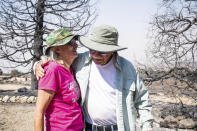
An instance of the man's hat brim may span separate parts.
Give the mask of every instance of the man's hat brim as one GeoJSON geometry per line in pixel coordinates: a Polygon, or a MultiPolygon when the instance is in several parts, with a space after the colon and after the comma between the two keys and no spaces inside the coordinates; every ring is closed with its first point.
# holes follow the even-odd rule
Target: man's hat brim
{"type": "Polygon", "coordinates": [[[91,40],[87,37],[82,36],[78,38],[80,39],[79,40],[80,44],[87,48],[91,50],[94,50],[100,52],[114,52],[122,50],[127,49],[127,47],[123,47],[116,45],[112,45],[105,43],[106,44],[96,42],[91,40]]]}

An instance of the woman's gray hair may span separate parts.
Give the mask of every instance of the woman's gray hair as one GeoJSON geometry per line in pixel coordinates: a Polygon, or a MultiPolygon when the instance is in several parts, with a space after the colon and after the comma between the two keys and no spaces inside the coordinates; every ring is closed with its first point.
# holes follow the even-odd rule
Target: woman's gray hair
{"type": "Polygon", "coordinates": [[[58,54],[55,52],[53,47],[51,47],[48,52],[50,52],[46,55],[41,56],[41,60],[44,61],[51,61],[52,60],[53,61],[57,59],[58,58],[58,54]]]}
{"type": "Polygon", "coordinates": [[[58,58],[58,54],[55,52],[53,46],[51,49],[50,47],[49,54],[49,58],[52,60],[56,60],[58,58]]]}

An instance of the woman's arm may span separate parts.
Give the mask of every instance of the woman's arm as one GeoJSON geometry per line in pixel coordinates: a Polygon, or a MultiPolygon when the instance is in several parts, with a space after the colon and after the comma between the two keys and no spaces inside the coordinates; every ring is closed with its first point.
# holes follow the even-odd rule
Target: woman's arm
{"type": "Polygon", "coordinates": [[[34,114],[34,131],[44,131],[44,113],[46,110],[52,99],[55,94],[55,92],[50,90],[38,90],[38,95],[37,99],[36,106],[34,114]]]}

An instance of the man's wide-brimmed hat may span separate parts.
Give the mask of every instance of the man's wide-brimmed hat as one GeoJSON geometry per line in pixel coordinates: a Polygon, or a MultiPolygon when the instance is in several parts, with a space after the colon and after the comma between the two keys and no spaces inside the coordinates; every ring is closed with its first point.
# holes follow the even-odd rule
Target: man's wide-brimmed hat
{"type": "Polygon", "coordinates": [[[80,43],[84,46],[92,50],[98,51],[101,52],[110,52],[119,51],[125,49],[127,49],[127,47],[122,47],[118,45],[118,33],[117,29],[111,26],[105,25],[101,25],[103,26],[99,26],[93,29],[91,33],[88,37],[82,36],[79,39],[80,43]]]}
{"type": "Polygon", "coordinates": [[[69,31],[65,28],[61,28],[61,29],[56,30],[52,32],[48,35],[46,39],[47,47],[45,51],[45,55],[48,55],[49,52],[48,52],[50,48],[51,47],[64,45],[70,42],[74,37],[78,37],[78,35],[74,35],[69,31]]]}

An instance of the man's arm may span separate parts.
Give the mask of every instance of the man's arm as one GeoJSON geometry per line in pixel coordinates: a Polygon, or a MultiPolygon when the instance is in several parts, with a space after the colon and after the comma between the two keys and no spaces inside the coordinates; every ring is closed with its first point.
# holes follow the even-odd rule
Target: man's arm
{"type": "Polygon", "coordinates": [[[151,131],[152,129],[153,118],[152,115],[152,105],[149,98],[149,94],[147,89],[144,85],[142,80],[139,77],[139,75],[137,75],[136,84],[137,88],[136,88],[135,101],[135,106],[139,114],[140,122],[141,126],[141,130],[144,131],[151,131]]]}

